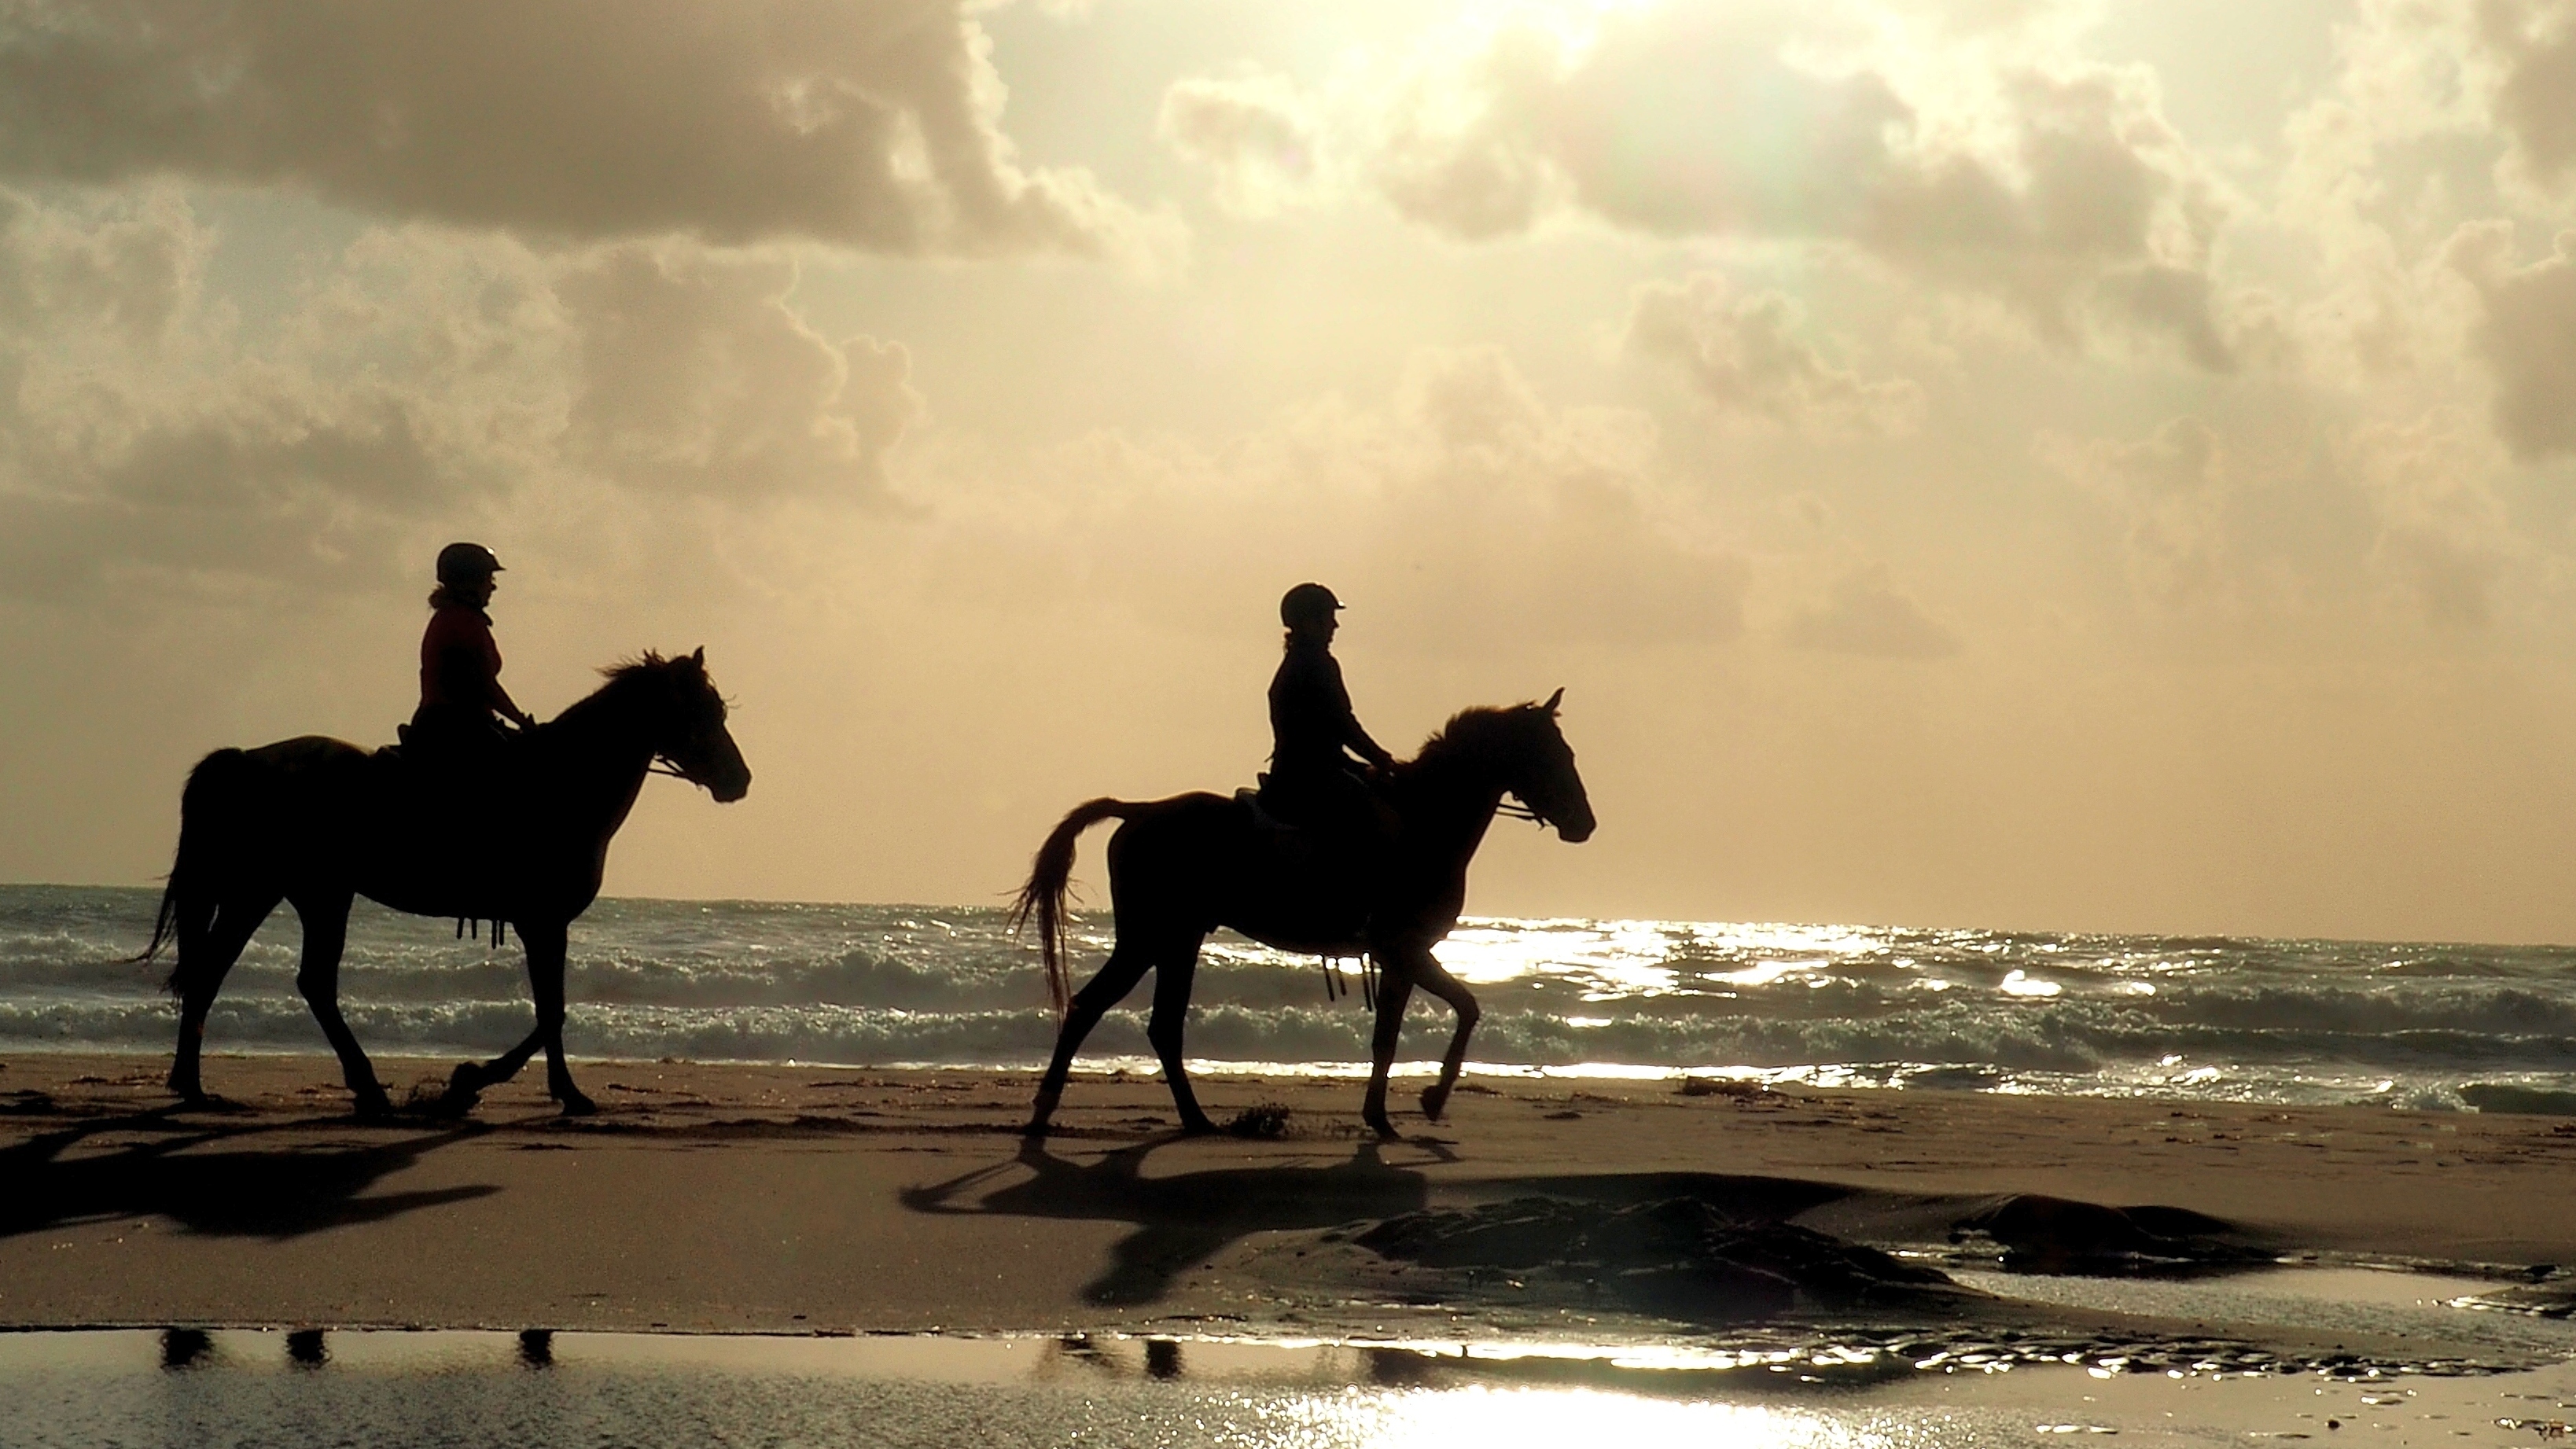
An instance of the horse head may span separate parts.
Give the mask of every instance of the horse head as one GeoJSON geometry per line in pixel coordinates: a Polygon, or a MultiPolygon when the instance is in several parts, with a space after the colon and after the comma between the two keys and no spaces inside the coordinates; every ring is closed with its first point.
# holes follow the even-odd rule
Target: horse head
{"type": "Polygon", "coordinates": [[[1499,788],[1518,803],[1504,805],[1504,812],[1554,827],[1565,842],[1579,843],[1591,837],[1596,822],[1571,749],[1557,726],[1557,708],[1564,692],[1560,689],[1545,702],[1498,708],[1482,707],[1463,711],[1427,744],[1407,771],[1464,772],[1466,777],[1499,788]]]}
{"type": "Polygon", "coordinates": [[[669,773],[708,790],[717,802],[730,803],[746,797],[752,774],[726,726],[728,707],[705,671],[702,646],[690,655],[665,659],[648,651],[640,662],[615,672],[617,676],[651,681],[646,729],[655,760],[669,773]]]}
{"type": "Polygon", "coordinates": [[[1560,687],[1543,703],[1524,704],[1503,712],[1516,747],[1512,750],[1506,788],[1534,820],[1553,827],[1566,843],[1580,843],[1592,836],[1597,824],[1572,750],[1558,726],[1558,708],[1564,692],[1560,687]]]}

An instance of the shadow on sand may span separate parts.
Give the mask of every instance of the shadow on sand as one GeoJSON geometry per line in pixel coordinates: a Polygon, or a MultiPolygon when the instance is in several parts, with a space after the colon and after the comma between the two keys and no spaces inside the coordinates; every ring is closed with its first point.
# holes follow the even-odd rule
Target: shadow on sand
{"type": "Polygon", "coordinates": [[[465,1185],[425,1191],[367,1195],[373,1185],[443,1147],[481,1135],[489,1129],[472,1123],[375,1144],[262,1146],[264,1135],[317,1126],[311,1121],[206,1124],[197,1113],[171,1107],[102,1118],[0,1148],[0,1239],[74,1222],[150,1216],[168,1217],[196,1233],[286,1239],[334,1227],[387,1220],[416,1209],[481,1197],[500,1190],[494,1185],[465,1185]],[[120,1143],[103,1151],[71,1155],[85,1139],[105,1134],[153,1134],[148,1140],[120,1143]]]}
{"type": "Polygon", "coordinates": [[[1085,1301],[1102,1306],[1132,1306],[1159,1300],[1177,1276],[1242,1237],[1263,1231],[1316,1229],[1421,1210],[1428,1200],[1428,1184],[1422,1173],[1385,1163],[1383,1144],[1367,1141],[1344,1163],[1329,1166],[1233,1167],[1150,1178],[1142,1172],[1147,1155],[1176,1136],[1118,1149],[1088,1164],[1056,1156],[1040,1141],[1027,1142],[1013,1164],[995,1164],[937,1183],[901,1192],[902,1204],[918,1213],[995,1214],[1067,1220],[1108,1220],[1132,1223],[1138,1230],[1115,1245],[1109,1269],[1084,1288],[1085,1301]],[[1026,1180],[980,1195],[975,1189],[1015,1165],[1032,1173],[1026,1180]]]}

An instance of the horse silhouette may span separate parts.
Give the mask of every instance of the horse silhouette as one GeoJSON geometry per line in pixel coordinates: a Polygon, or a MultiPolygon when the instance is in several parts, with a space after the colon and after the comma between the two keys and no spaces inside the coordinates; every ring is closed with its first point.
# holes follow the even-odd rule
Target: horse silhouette
{"type": "Polygon", "coordinates": [[[1099,798],[1071,811],[1042,844],[1014,911],[1014,925],[1035,920],[1051,991],[1065,1019],[1025,1131],[1042,1136],[1061,1098],[1075,1053],[1099,1019],[1153,969],[1157,979],[1148,1031],[1186,1132],[1213,1131],[1188,1081],[1181,1044],[1190,989],[1204,936],[1221,925],[1279,949],[1332,956],[1369,955],[1381,968],[1364,1120],[1384,1138],[1395,1135],[1385,1108],[1387,1080],[1409,997],[1417,985],[1452,1006],[1458,1021],[1437,1082],[1421,1094],[1424,1114],[1437,1121],[1456,1082],[1479,1010],[1471,992],[1441,967],[1432,950],[1455,927],[1464,904],[1466,870],[1506,795],[1570,844],[1590,838],[1596,821],[1556,717],[1562,689],[1543,704],[1465,710],[1387,777],[1383,793],[1402,823],[1393,841],[1360,877],[1335,869],[1328,860],[1303,861],[1241,802],[1201,791],[1145,803],[1099,798]],[[1110,957],[1088,984],[1068,998],[1062,937],[1066,894],[1079,835],[1106,818],[1122,821],[1106,847],[1116,937],[1110,957]]]}
{"type": "Polygon", "coordinates": [[[386,1115],[391,1104],[338,1007],[338,971],[354,894],[415,915],[503,921],[518,929],[528,966],[537,1024],[526,1040],[489,1062],[456,1067],[446,1104],[462,1112],[482,1088],[513,1077],[540,1045],[547,1052],[549,1091],[569,1115],[596,1110],[566,1069],[562,1041],[567,928],[597,897],[611,841],[656,765],[728,802],[744,798],[752,776],[726,727],[727,706],[708,678],[700,651],[668,660],[654,654],[605,671],[606,684],[522,738],[501,743],[479,767],[441,766],[318,736],[298,737],[250,750],[219,749],[198,762],[184,788],[176,859],[143,960],[177,942],[170,987],[181,1001],[181,1022],[169,1087],[187,1102],[203,1102],[199,1058],[207,1015],[226,975],[257,928],[283,899],[293,905],[304,927],[298,986],[337,1054],[360,1116],[386,1115]]]}

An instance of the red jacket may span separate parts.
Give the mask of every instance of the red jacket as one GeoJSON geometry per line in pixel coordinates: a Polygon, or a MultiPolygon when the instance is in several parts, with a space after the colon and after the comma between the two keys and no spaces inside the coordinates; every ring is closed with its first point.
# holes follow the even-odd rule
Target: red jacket
{"type": "Polygon", "coordinates": [[[420,680],[422,706],[451,705],[500,711],[506,698],[497,681],[503,662],[486,615],[476,608],[450,604],[436,609],[425,631],[421,645],[420,680]]]}

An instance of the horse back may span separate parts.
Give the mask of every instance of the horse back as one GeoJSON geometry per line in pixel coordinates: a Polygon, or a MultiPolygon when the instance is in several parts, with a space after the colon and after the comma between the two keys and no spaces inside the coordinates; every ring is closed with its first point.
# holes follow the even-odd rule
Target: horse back
{"type": "Polygon", "coordinates": [[[359,771],[367,768],[374,752],[336,738],[308,735],[277,741],[243,752],[247,759],[263,769],[285,777],[359,771]]]}

